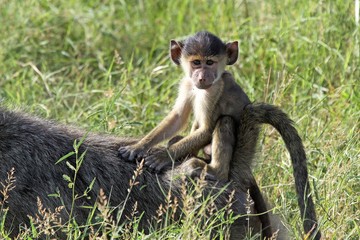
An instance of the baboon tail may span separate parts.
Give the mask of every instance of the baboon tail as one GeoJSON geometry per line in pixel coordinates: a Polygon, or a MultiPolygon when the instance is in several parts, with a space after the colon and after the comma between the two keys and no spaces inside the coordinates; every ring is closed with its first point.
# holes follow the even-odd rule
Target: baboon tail
{"type": "Polygon", "coordinates": [[[251,116],[249,117],[258,124],[270,124],[279,132],[283,139],[290,154],[293,168],[293,173],[295,180],[295,184],[298,197],[298,202],[302,218],[304,218],[303,226],[306,234],[311,232],[314,239],[321,239],[321,234],[319,230],[313,201],[310,194],[310,187],[309,183],[306,156],[302,142],[302,141],[297,131],[293,125],[293,121],[280,109],[272,105],[261,103],[257,103],[255,104],[251,104],[245,107],[245,111],[251,116]]]}

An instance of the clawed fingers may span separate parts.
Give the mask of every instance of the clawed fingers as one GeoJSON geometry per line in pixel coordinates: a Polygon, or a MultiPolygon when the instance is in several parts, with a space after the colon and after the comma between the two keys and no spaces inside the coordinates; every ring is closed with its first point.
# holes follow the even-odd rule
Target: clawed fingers
{"type": "Polygon", "coordinates": [[[129,149],[126,147],[120,147],[118,150],[118,157],[119,157],[123,159],[127,160],[129,155],[129,149]]]}
{"type": "Polygon", "coordinates": [[[147,166],[150,171],[157,173],[161,172],[165,167],[170,165],[171,163],[171,161],[168,156],[164,153],[160,151],[158,152],[154,152],[151,154],[145,157],[145,166],[147,166]]]}
{"type": "Polygon", "coordinates": [[[145,165],[149,170],[153,172],[158,173],[161,171],[160,163],[159,158],[158,160],[155,156],[149,155],[151,156],[145,157],[145,165]]]}
{"type": "Polygon", "coordinates": [[[121,156],[127,152],[128,151],[127,147],[120,147],[118,150],[118,155],[121,156]]]}
{"type": "Polygon", "coordinates": [[[159,162],[158,163],[156,167],[155,166],[155,171],[157,172],[161,172],[164,168],[170,166],[172,164],[171,160],[167,159],[159,162]]]}
{"type": "Polygon", "coordinates": [[[154,157],[150,155],[151,156],[147,156],[143,159],[145,159],[145,163],[144,163],[146,167],[152,168],[150,166],[154,163],[156,159],[154,157]]]}
{"type": "Polygon", "coordinates": [[[138,149],[134,147],[130,146],[123,146],[118,149],[118,156],[126,161],[131,161],[131,162],[139,158],[142,158],[144,154],[142,149],[138,149]]]}
{"type": "Polygon", "coordinates": [[[137,154],[135,150],[131,150],[133,151],[130,151],[128,160],[131,161],[135,160],[136,159],[138,154],[137,154]]]}

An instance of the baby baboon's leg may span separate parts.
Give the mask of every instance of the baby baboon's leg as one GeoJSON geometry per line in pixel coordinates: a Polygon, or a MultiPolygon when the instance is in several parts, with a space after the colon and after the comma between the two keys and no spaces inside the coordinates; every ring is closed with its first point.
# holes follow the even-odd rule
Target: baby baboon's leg
{"type": "Polygon", "coordinates": [[[236,129],[234,120],[228,116],[222,116],[217,122],[213,134],[211,148],[211,161],[207,168],[210,173],[216,176],[219,180],[223,180],[228,181],[229,175],[230,163],[233,157],[233,155],[235,144],[236,129]]]}

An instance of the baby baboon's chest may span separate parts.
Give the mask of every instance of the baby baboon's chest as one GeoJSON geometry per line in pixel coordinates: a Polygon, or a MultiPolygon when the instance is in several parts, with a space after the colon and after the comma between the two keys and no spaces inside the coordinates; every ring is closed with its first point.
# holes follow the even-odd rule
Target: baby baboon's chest
{"type": "Polygon", "coordinates": [[[206,91],[199,91],[195,96],[193,100],[193,105],[194,119],[199,125],[199,127],[204,126],[209,126],[213,123],[211,122],[216,122],[216,121],[220,115],[219,113],[219,109],[218,100],[217,96],[211,96],[210,94],[206,94],[206,91]]]}

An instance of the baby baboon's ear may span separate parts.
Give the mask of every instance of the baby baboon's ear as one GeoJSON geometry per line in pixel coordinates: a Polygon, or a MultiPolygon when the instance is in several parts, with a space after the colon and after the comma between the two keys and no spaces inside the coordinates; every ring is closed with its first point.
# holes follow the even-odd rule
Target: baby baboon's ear
{"type": "Polygon", "coordinates": [[[179,42],[175,40],[171,40],[170,43],[170,56],[172,60],[176,65],[180,65],[180,60],[182,51],[183,43],[179,41],[179,42]]]}
{"type": "Polygon", "coordinates": [[[238,57],[238,41],[234,41],[226,44],[226,50],[228,58],[227,65],[231,65],[235,63],[237,61],[238,57]]]}

